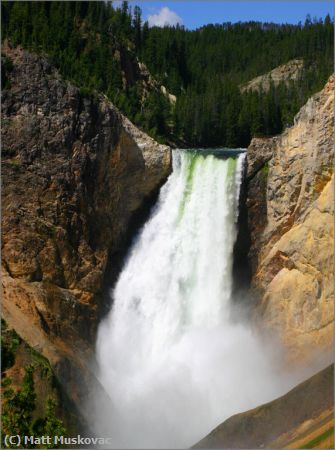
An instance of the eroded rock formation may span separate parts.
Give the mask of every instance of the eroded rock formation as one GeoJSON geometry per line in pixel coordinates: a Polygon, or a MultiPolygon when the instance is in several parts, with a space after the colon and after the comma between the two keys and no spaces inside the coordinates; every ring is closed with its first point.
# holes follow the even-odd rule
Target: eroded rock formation
{"type": "Polygon", "coordinates": [[[66,385],[73,400],[81,398],[80,381],[89,371],[87,367],[102,306],[104,278],[108,264],[116,264],[112,257],[120,248],[134,216],[151,196],[156,193],[171,171],[171,153],[169,147],[158,144],[131,124],[107,99],[99,95],[88,96],[69,83],[64,81],[45,59],[22,50],[5,47],[1,50],[13,62],[13,68],[7,76],[7,87],[2,94],[2,168],[3,190],[2,227],[3,297],[2,310],[6,321],[27,343],[48,358],[61,382],[66,385]]]}
{"type": "Polygon", "coordinates": [[[320,350],[331,347],[333,332],[333,165],[334,105],[334,77],[332,76],[322,91],[311,98],[295,117],[294,125],[279,136],[268,139],[253,139],[247,151],[247,172],[248,194],[247,203],[251,244],[249,255],[252,268],[252,287],[258,298],[263,323],[269,329],[278,331],[281,338],[290,349],[291,355],[307,357],[313,348],[320,350]]]}
{"type": "Polygon", "coordinates": [[[298,79],[301,74],[304,65],[304,61],[301,59],[294,59],[285,64],[281,65],[277,67],[271,71],[263,75],[261,75],[242,85],[240,87],[241,92],[250,91],[261,91],[267,92],[270,88],[272,82],[274,86],[278,85],[282,82],[289,83],[290,81],[294,81],[298,79]]]}

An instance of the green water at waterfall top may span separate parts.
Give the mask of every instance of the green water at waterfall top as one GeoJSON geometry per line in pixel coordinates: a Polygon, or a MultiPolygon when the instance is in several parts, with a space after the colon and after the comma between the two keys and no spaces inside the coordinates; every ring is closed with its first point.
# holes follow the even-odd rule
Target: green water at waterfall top
{"type": "Polygon", "coordinates": [[[247,152],[246,151],[246,149],[242,148],[233,148],[235,149],[229,148],[224,147],[222,148],[202,148],[190,149],[186,149],[187,152],[194,153],[194,154],[206,156],[207,155],[212,155],[216,157],[216,158],[225,159],[229,157],[236,158],[239,154],[247,152]]]}
{"type": "Polygon", "coordinates": [[[194,152],[185,152],[185,156],[187,163],[187,173],[186,186],[184,192],[183,198],[181,200],[180,204],[178,217],[177,222],[179,224],[183,216],[184,212],[185,206],[192,190],[192,187],[193,177],[196,165],[199,160],[199,158],[203,158],[204,157],[200,157],[194,152]]]}
{"type": "Polygon", "coordinates": [[[200,148],[198,149],[186,149],[182,150],[184,153],[184,157],[186,160],[186,182],[184,194],[180,202],[179,212],[177,222],[178,225],[183,218],[185,207],[192,191],[193,180],[195,171],[205,160],[208,157],[214,158],[219,160],[222,159],[228,160],[228,178],[234,176],[236,168],[237,158],[240,153],[244,153],[246,149],[212,148],[200,148]]]}

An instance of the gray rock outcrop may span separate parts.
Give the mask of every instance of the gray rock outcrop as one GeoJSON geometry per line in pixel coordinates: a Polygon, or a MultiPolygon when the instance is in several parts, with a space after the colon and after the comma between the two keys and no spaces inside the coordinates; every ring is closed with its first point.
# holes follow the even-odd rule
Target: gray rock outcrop
{"type": "Polygon", "coordinates": [[[301,59],[294,59],[285,64],[279,66],[267,73],[263,75],[261,75],[242,85],[240,87],[241,92],[250,91],[262,91],[266,92],[270,89],[271,83],[275,86],[277,86],[282,82],[289,83],[290,81],[294,81],[298,79],[302,72],[304,64],[304,61],[301,59]]]}

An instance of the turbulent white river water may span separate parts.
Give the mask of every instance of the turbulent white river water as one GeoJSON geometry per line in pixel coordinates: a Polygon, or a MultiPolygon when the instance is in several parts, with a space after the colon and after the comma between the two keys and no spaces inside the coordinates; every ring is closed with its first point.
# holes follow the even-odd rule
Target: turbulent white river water
{"type": "Polygon", "coordinates": [[[96,422],[112,437],[114,448],[187,448],[194,444],[229,416],[265,402],[286,391],[292,383],[279,375],[276,364],[248,325],[231,320],[233,247],[235,242],[239,192],[244,156],[224,159],[192,152],[173,151],[173,172],[162,189],[156,206],[147,222],[136,238],[112,294],[112,308],[110,314],[100,325],[97,344],[100,381],[111,398],[111,408],[97,408],[96,422]]]}

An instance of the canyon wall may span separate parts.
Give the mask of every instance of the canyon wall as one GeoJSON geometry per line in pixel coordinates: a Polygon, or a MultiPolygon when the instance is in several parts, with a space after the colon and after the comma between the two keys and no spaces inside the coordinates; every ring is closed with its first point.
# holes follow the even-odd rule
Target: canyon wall
{"type": "Polygon", "coordinates": [[[334,284],[333,271],[333,233],[334,229],[333,216],[334,198],[333,194],[334,80],[333,75],[322,91],[312,97],[295,117],[294,125],[284,131],[282,135],[271,138],[254,138],[247,151],[247,199],[248,223],[251,242],[249,256],[252,274],[251,288],[256,300],[261,324],[266,329],[277,332],[280,338],[289,349],[291,358],[308,358],[314,348],[319,352],[331,348],[333,335],[333,288],[334,284]]]}
{"type": "Polygon", "coordinates": [[[6,84],[2,94],[2,202],[2,272],[3,290],[2,313],[9,327],[14,329],[30,346],[48,359],[61,383],[65,385],[72,400],[79,401],[85,394],[85,379],[92,377],[88,364],[91,358],[98,321],[107,305],[104,299],[104,285],[107,272],[120,263],[115,256],[121,252],[130,227],[141,210],[157,193],[171,171],[171,152],[169,147],[160,145],[133,125],[103,96],[95,94],[88,95],[62,79],[46,59],[16,48],[3,47],[2,52],[11,63],[5,75],[6,84]]]}

